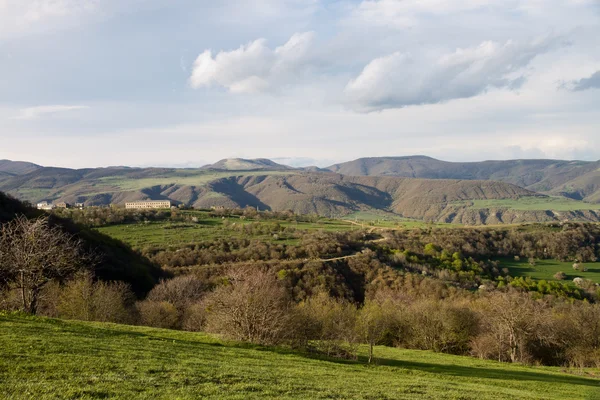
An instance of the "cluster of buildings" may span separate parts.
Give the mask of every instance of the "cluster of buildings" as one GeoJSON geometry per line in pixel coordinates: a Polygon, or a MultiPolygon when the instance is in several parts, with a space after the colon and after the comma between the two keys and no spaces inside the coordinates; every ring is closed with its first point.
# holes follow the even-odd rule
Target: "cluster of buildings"
{"type": "Polygon", "coordinates": [[[75,203],[74,205],[64,202],[50,203],[46,201],[42,201],[42,202],[37,203],[37,209],[42,210],[51,210],[57,208],[76,208],[83,209],[84,207],[84,203],[75,203]]]}
{"type": "Polygon", "coordinates": [[[171,202],[168,200],[161,200],[157,201],[147,200],[146,201],[126,202],[124,207],[127,209],[167,209],[171,208],[171,202]]]}
{"type": "MultiPolygon", "coordinates": [[[[165,200],[153,201],[151,200],[141,201],[129,202],[125,203],[125,209],[170,209],[172,205],[170,200],[165,200]]],[[[73,208],[84,209],[84,203],[75,203],[74,205],[64,202],[51,203],[47,201],[43,201],[38,203],[37,204],[37,209],[42,210],[52,210],[56,208],[73,208]]]]}

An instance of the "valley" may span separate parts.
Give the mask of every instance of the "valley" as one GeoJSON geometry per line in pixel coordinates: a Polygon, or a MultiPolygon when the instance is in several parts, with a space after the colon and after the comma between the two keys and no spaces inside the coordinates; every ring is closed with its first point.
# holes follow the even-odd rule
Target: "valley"
{"type": "MultiPolygon", "coordinates": [[[[403,157],[358,160],[324,169],[292,168],[263,159],[254,160],[230,159],[196,169],[110,167],[78,170],[42,167],[33,164],[4,162],[0,165],[0,189],[21,199],[34,203],[43,200],[52,202],[83,203],[88,206],[122,205],[127,201],[169,199],[176,205],[205,209],[213,207],[237,208],[250,207],[264,210],[285,211],[339,218],[365,213],[389,215],[393,219],[406,219],[440,224],[483,225],[510,224],[532,222],[583,221],[594,222],[600,221],[599,207],[592,193],[577,197],[562,190],[574,179],[596,179],[598,172],[592,163],[524,160],[511,167],[502,162],[492,162],[456,164],[420,157],[403,157]]],[[[595,186],[586,183],[586,192],[595,186]]]]}

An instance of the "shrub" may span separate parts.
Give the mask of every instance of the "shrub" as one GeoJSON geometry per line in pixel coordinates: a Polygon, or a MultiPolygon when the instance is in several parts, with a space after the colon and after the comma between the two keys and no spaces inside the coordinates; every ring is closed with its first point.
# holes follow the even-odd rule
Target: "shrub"
{"type": "MultiPolygon", "coordinates": [[[[132,322],[132,306],[135,298],[128,285],[123,282],[113,282],[93,281],[92,276],[88,271],[80,274],[74,279],[70,281],[62,288],[58,290],[58,297],[56,305],[56,313],[62,318],[92,321],[124,323],[132,322]]],[[[49,312],[51,308],[47,306],[49,312]]]]}
{"type": "Polygon", "coordinates": [[[175,306],[168,302],[164,301],[157,301],[145,300],[135,304],[139,313],[140,323],[143,325],[161,328],[174,329],[177,325],[179,317],[179,314],[175,306]]]}
{"type": "Polygon", "coordinates": [[[562,280],[566,279],[566,274],[564,272],[560,271],[554,275],[554,278],[557,280],[562,280]]]}
{"type": "MultiPolygon", "coordinates": [[[[177,320],[173,328],[182,329],[185,322],[185,319],[189,317],[189,313],[188,309],[198,303],[205,294],[207,290],[207,285],[205,281],[193,275],[182,275],[169,280],[162,281],[151,290],[146,299],[146,300],[157,303],[165,302],[170,304],[176,309],[177,315],[177,320]]],[[[197,313],[197,309],[193,312],[197,313]]]]}
{"type": "Polygon", "coordinates": [[[468,308],[452,304],[449,300],[441,301],[422,300],[410,305],[407,316],[410,330],[404,340],[410,347],[426,350],[456,354],[466,354],[469,350],[469,344],[476,334],[478,327],[478,319],[475,313],[468,308]]]}
{"type": "Polygon", "coordinates": [[[182,329],[188,331],[201,331],[205,327],[206,321],[206,312],[205,308],[203,304],[197,303],[199,304],[193,304],[188,306],[185,311],[182,320],[182,329]]]}
{"type": "Polygon", "coordinates": [[[304,344],[308,345],[309,341],[313,341],[308,349],[326,354],[333,357],[350,358],[355,358],[358,339],[356,328],[357,318],[357,310],[355,305],[343,299],[333,298],[322,292],[298,304],[295,312],[298,328],[297,333],[303,340],[304,344]]]}
{"type": "Polygon", "coordinates": [[[470,355],[483,359],[497,359],[502,352],[500,349],[499,343],[492,333],[486,332],[472,339],[470,343],[470,355]]]}

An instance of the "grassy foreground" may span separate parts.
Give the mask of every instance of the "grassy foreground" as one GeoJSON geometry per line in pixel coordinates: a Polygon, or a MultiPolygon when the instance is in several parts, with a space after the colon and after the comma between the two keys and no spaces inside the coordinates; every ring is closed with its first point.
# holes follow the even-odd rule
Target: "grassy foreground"
{"type": "Polygon", "coordinates": [[[286,350],[227,343],[202,334],[111,324],[67,321],[0,314],[0,392],[5,399],[83,398],[162,399],[223,398],[239,399],[260,398],[312,399],[600,399],[600,380],[591,377],[594,371],[585,371],[581,376],[563,373],[557,368],[543,368],[504,364],[465,357],[442,355],[429,352],[384,348],[377,348],[378,365],[312,358],[286,350]]]}

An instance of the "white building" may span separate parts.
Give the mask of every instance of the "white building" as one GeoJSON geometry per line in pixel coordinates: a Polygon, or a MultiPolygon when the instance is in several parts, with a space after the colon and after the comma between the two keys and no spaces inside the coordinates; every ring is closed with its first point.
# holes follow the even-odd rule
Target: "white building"
{"type": "Polygon", "coordinates": [[[54,205],[47,202],[48,201],[43,201],[38,203],[37,204],[37,209],[42,210],[52,210],[54,207],[54,205]]]}
{"type": "Polygon", "coordinates": [[[124,207],[127,209],[167,209],[171,207],[171,202],[167,200],[153,201],[150,200],[146,201],[126,202],[124,207]]]}

